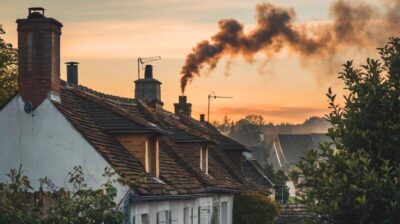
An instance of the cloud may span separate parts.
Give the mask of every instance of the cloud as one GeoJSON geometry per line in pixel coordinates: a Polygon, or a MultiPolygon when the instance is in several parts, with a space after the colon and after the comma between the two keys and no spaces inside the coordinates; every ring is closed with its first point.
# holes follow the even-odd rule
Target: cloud
{"type": "Polygon", "coordinates": [[[213,113],[224,115],[233,116],[244,116],[250,114],[260,114],[264,116],[267,120],[271,120],[268,118],[282,118],[291,119],[302,118],[314,115],[320,116],[326,114],[329,110],[325,107],[319,107],[297,106],[281,106],[261,105],[263,106],[257,105],[250,105],[246,106],[244,105],[239,107],[222,107],[214,109],[213,113]]]}

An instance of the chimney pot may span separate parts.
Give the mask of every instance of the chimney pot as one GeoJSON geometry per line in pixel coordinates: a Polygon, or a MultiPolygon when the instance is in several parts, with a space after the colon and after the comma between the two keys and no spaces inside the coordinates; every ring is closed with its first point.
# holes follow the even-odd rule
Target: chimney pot
{"type": "Polygon", "coordinates": [[[74,85],[78,85],[78,62],[67,62],[65,63],[67,66],[67,82],[70,84],[74,85]]]}
{"type": "Polygon", "coordinates": [[[183,96],[179,96],[179,104],[186,104],[187,102],[187,96],[181,95],[183,96]]]}
{"type": "Polygon", "coordinates": [[[29,12],[28,17],[29,19],[34,18],[45,18],[45,17],[44,13],[45,9],[41,7],[31,7],[30,9],[29,7],[29,12]]]}
{"type": "Polygon", "coordinates": [[[205,122],[205,114],[200,114],[200,122],[205,122]]]}
{"type": "Polygon", "coordinates": [[[153,77],[153,66],[151,65],[146,65],[145,68],[145,79],[152,79],[153,77]]]}

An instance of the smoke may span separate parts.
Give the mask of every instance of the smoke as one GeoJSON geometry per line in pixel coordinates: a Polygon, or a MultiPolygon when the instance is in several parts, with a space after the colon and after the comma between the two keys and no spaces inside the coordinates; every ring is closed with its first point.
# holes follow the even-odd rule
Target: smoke
{"type": "Polygon", "coordinates": [[[181,71],[181,89],[183,94],[188,83],[192,81],[195,76],[201,76],[203,68],[207,65],[210,71],[216,67],[220,59],[225,56],[242,56],[247,62],[252,62],[255,54],[262,52],[269,58],[273,58],[275,54],[285,48],[298,55],[304,66],[309,65],[311,60],[318,59],[319,66],[325,66],[332,69],[332,65],[327,63],[334,61],[341,51],[345,51],[350,47],[366,48],[375,47],[382,39],[383,33],[388,35],[384,37],[385,41],[391,34],[399,31],[400,14],[399,10],[400,6],[400,0],[382,0],[385,9],[384,13],[380,13],[376,8],[363,2],[358,2],[342,0],[336,0],[330,6],[330,16],[334,18],[331,22],[310,27],[306,24],[295,23],[296,14],[293,9],[281,8],[268,3],[258,4],[256,8],[256,25],[254,29],[245,34],[243,25],[235,19],[226,19],[218,22],[219,30],[209,41],[205,40],[198,43],[187,57],[181,71]]]}

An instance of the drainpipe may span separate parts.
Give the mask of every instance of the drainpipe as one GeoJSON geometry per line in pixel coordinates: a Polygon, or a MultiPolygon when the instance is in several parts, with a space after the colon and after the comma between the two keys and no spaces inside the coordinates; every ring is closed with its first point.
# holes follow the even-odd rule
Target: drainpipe
{"type": "Polygon", "coordinates": [[[128,191],[124,197],[119,203],[117,207],[118,208],[120,208],[121,203],[123,203],[123,210],[125,215],[125,219],[124,224],[132,224],[131,221],[130,217],[131,215],[131,211],[130,207],[131,203],[131,198],[134,193],[134,190],[132,188],[128,190],[128,191]]]}
{"type": "Polygon", "coordinates": [[[131,221],[131,216],[130,201],[130,197],[127,197],[124,201],[124,208],[123,206],[125,217],[125,224],[132,224],[131,221]]]}

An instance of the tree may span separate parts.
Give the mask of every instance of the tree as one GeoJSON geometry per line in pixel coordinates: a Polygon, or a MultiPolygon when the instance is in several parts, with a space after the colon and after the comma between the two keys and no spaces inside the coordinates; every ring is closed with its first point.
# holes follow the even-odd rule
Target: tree
{"type": "Polygon", "coordinates": [[[263,133],[262,130],[264,123],[264,119],[261,115],[257,115],[251,114],[252,115],[248,115],[243,119],[241,119],[235,123],[229,135],[229,137],[230,137],[246,145],[257,145],[261,144],[261,140],[260,135],[263,133]]]}
{"type": "Polygon", "coordinates": [[[103,176],[107,179],[106,183],[102,185],[102,189],[94,190],[88,187],[85,183],[82,167],[74,167],[74,171],[68,174],[68,180],[74,188],[69,191],[63,188],[57,189],[48,178],[44,178],[40,179],[40,189],[34,193],[28,177],[22,175],[21,166],[18,170],[12,169],[8,175],[11,183],[0,183],[0,224],[51,224],[56,223],[77,224],[98,223],[111,224],[122,223],[124,218],[123,213],[116,208],[116,204],[113,200],[116,196],[117,191],[113,185],[117,180],[113,178],[115,174],[113,170],[106,168],[103,176]]]}
{"type": "Polygon", "coordinates": [[[278,207],[270,200],[268,196],[258,193],[247,193],[243,194],[234,196],[233,217],[233,224],[272,224],[277,216],[279,212],[278,207]]]}
{"type": "Polygon", "coordinates": [[[287,186],[286,187],[286,183],[289,179],[285,174],[285,172],[281,170],[274,170],[273,166],[271,164],[267,164],[264,169],[264,173],[269,177],[274,184],[275,186],[275,200],[280,202],[285,203],[288,201],[289,197],[289,190],[287,186]]]}
{"type": "Polygon", "coordinates": [[[254,125],[261,126],[265,125],[264,117],[261,115],[253,114],[249,114],[251,115],[247,115],[245,118],[250,124],[254,125]]]}
{"type": "MultiPolygon", "coordinates": [[[[13,95],[14,95],[17,90],[18,86],[18,52],[11,44],[4,41],[0,35],[0,109],[6,101],[13,95]]],[[[0,34],[5,33],[0,25],[0,34]]]]}
{"type": "Polygon", "coordinates": [[[321,223],[397,223],[400,218],[400,154],[399,146],[400,140],[400,38],[391,38],[387,45],[379,50],[381,56],[380,60],[367,59],[367,63],[359,68],[354,68],[352,61],[345,63],[339,77],[343,81],[348,92],[343,107],[335,103],[336,95],[329,89],[327,95],[329,99],[331,112],[327,116],[328,121],[333,125],[328,134],[334,142],[320,145],[317,150],[310,150],[299,165],[303,173],[305,192],[301,200],[309,210],[318,214],[316,222],[321,223]]]}

